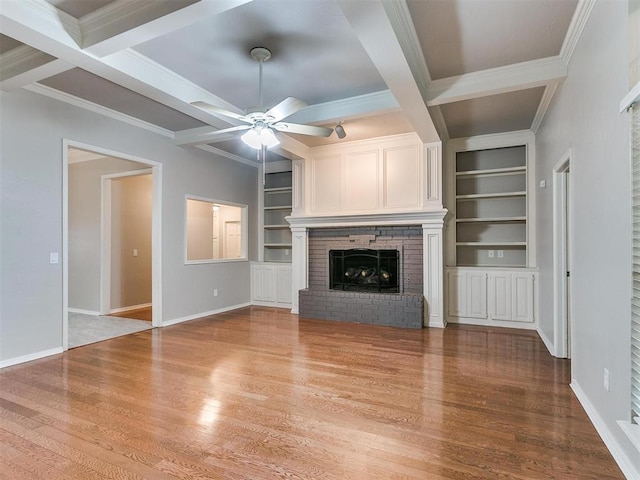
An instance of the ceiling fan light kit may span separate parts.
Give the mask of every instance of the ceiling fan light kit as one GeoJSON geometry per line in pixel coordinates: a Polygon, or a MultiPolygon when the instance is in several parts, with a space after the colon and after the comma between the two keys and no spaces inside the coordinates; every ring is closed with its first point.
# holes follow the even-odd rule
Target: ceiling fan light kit
{"type": "Polygon", "coordinates": [[[228,111],[200,101],[190,103],[203,110],[216,115],[222,115],[247,124],[223,129],[215,131],[214,134],[222,134],[234,132],[246,131],[241,137],[242,141],[250,147],[260,150],[273,147],[280,143],[276,136],[275,131],[315,136],[329,137],[334,129],[309,125],[282,122],[282,120],[292,115],[307,106],[304,102],[293,97],[288,97],[270,109],[266,109],[263,105],[262,84],[262,76],[263,63],[271,58],[271,52],[265,47],[256,47],[250,50],[250,57],[259,64],[259,106],[248,109],[244,115],[228,111]]]}

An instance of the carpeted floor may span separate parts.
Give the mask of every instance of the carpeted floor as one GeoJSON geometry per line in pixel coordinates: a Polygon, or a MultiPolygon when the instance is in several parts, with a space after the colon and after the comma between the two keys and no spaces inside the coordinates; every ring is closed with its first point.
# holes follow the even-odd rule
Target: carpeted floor
{"type": "Polygon", "coordinates": [[[68,341],[69,348],[72,348],[97,342],[120,336],[126,335],[152,328],[151,323],[146,321],[129,319],[106,316],[98,316],[69,312],[68,341]]]}

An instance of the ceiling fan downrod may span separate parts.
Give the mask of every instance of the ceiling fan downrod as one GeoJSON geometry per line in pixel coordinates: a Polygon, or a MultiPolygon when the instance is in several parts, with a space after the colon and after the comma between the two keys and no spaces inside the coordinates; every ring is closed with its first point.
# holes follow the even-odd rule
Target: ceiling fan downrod
{"type": "Polygon", "coordinates": [[[258,62],[259,66],[259,107],[262,108],[264,107],[263,98],[263,63],[269,60],[272,55],[270,50],[264,47],[255,47],[250,50],[250,55],[252,59],[258,62]]]}

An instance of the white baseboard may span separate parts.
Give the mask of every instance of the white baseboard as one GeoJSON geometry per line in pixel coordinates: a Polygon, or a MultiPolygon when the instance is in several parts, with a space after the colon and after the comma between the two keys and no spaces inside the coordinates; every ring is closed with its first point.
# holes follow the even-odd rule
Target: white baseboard
{"type": "Polygon", "coordinates": [[[536,330],[536,323],[530,322],[504,321],[465,317],[455,317],[449,316],[447,319],[447,323],[456,324],[469,325],[510,328],[528,330],[536,330]]]}
{"type": "Polygon", "coordinates": [[[251,305],[256,306],[270,307],[277,308],[282,308],[291,310],[293,304],[289,303],[265,302],[255,301],[251,301],[251,305]]]}
{"type": "Polygon", "coordinates": [[[556,356],[555,347],[555,346],[546,335],[539,326],[536,326],[536,331],[551,355],[556,356]]]}
{"type": "Polygon", "coordinates": [[[632,461],[621,447],[615,436],[598,413],[586,394],[575,380],[576,379],[572,379],[570,386],[581,404],[598,433],[626,478],[630,480],[636,479],[640,479],[640,470],[634,466],[632,461]]]}
{"type": "Polygon", "coordinates": [[[130,306],[122,307],[114,309],[111,309],[109,313],[120,313],[145,308],[152,307],[152,303],[146,303],[144,304],[134,305],[130,306]]]}
{"type": "Polygon", "coordinates": [[[0,361],[0,369],[27,362],[50,356],[63,353],[62,347],[59,347],[47,350],[26,355],[5,360],[0,361]]]}
{"type": "Polygon", "coordinates": [[[252,305],[248,302],[244,303],[209,311],[178,318],[166,321],[162,323],[162,327],[169,326],[204,317],[242,308],[252,305]]]}
{"type": "Polygon", "coordinates": [[[68,313],[74,313],[90,315],[99,316],[101,312],[95,311],[82,309],[72,308],[67,308],[68,313]]]}

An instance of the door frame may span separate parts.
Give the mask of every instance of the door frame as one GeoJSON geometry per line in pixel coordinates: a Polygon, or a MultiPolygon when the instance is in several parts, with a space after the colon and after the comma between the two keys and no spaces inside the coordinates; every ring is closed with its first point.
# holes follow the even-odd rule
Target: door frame
{"type": "MultiPolygon", "coordinates": [[[[64,351],[68,350],[68,314],[69,292],[69,268],[68,261],[69,247],[68,243],[69,237],[69,197],[68,192],[69,184],[68,173],[69,163],[68,154],[69,148],[75,148],[108,156],[136,162],[150,166],[152,177],[152,303],[153,307],[152,314],[152,327],[162,327],[162,200],[162,163],[117,151],[83,143],[68,139],[63,139],[62,144],[62,275],[62,347],[64,351]]],[[[101,242],[101,253],[103,247],[101,242]]]]}
{"type": "Polygon", "coordinates": [[[567,273],[570,262],[570,250],[571,226],[568,220],[567,210],[571,205],[567,194],[571,191],[569,171],[573,153],[571,147],[553,168],[553,308],[554,330],[554,356],[561,358],[567,358],[571,349],[571,339],[568,314],[569,310],[570,290],[567,285],[567,273]]]}
{"type": "Polygon", "coordinates": [[[101,315],[107,315],[112,312],[111,305],[111,273],[112,247],[111,243],[112,227],[111,217],[112,209],[112,182],[114,179],[152,174],[154,169],[143,169],[116,173],[101,175],[101,213],[100,272],[100,288],[99,311],[101,315]]]}

